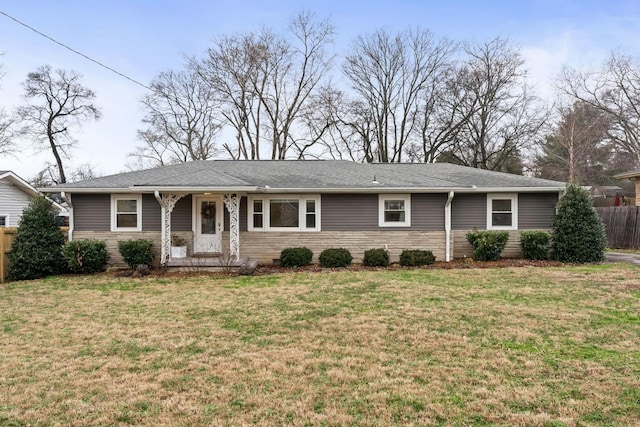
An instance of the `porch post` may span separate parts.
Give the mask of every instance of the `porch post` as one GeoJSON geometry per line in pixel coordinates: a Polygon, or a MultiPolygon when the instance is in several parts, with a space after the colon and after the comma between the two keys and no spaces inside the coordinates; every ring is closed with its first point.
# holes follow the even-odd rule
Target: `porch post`
{"type": "Polygon", "coordinates": [[[161,265],[166,265],[167,259],[170,252],[171,238],[171,214],[178,200],[184,196],[183,194],[179,194],[163,193],[162,195],[157,191],[155,191],[155,195],[156,199],[161,206],[162,225],[161,226],[161,265]]]}
{"type": "Polygon", "coordinates": [[[237,261],[240,257],[239,252],[240,241],[239,232],[239,213],[240,197],[236,194],[228,193],[223,196],[224,203],[230,215],[230,255],[234,256],[237,261]]]}

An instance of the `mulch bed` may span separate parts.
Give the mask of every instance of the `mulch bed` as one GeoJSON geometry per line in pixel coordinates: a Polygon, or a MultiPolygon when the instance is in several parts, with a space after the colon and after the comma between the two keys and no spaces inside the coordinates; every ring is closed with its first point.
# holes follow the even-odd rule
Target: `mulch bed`
{"type": "Polygon", "coordinates": [[[267,274],[293,272],[313,272],[336,271],[378,271],[383,270],[388,271],[422,269],[467,269],[490,268],[527,267],[556,267],[566,265],[557,261],[546,260],[542,261],[511,258],[506,258],[496,261],[475,261],[471,258],[459,258],[449,262],[436,262],[431,265],[420,267],[405,267],[395,263],[387,267],[367,267],[360,264],[356,264],[343,268],[334,269],[321,267],[315,264],[299,268],[287,268],[275,265],[259,265],[256,274],[267,274]]]}
{"type": "MultiPolygon", "coordinates": [[[[298,268],[288,268],[273,264],[259,265],[253,275],[265,275],[298,272],[365,271],[395,271],[421,269],[475,269],[521,267],[558,267],[566,264],[560,262],[548,260],[542,261],[513,258],[506,258],[495,261],[475,261],[471,258],[459,258],[449,262],[436,262],[431,265],[420,267],[405,267],[395,263],[387,267],[367,267],[360,264],[354,264],[344,268],[324,268],[316,264],[298,268]]],[[[168,271],[161,269],[151,269],[148,275],[142,276],[132,275],[131,270],[113,270],[102,274],[114,277],[186,277],[209,276],[215,275],[220,276],[237,275],[233,272],[200,270],[186,271],[168,271]]]]}

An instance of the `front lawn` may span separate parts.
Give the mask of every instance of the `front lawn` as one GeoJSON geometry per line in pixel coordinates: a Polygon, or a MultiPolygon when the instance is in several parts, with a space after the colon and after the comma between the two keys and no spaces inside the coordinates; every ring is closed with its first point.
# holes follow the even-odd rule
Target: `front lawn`
{"type": "Polygon", "coordinates": [[[328,272],[305,272],[251,277],[117,278],[107,276],[65,277],[0,285],[0,425],[18,426],[81,425],[152,425],[193,426],[291,425],[295,426],[486,425],[559,426],[640,425],[640,269],[629,265],[608,264],[576,267],[328,272]]]}

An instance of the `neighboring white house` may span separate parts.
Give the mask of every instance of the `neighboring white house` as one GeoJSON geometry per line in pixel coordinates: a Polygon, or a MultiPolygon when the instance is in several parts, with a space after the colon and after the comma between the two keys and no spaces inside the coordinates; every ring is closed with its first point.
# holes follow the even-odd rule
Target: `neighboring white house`
{"type": "MultiPolygon", "coordinates": [[[[38,190],[11,171],[0,171],[0,227],[17,227],[21,218],[23,209],[30,203],[32,198],[39,194],[38,190]]],[[[55,208],[59,210],[63,215],[66,214],[66,209],[58,203],[53,202],[55,208]]]]}

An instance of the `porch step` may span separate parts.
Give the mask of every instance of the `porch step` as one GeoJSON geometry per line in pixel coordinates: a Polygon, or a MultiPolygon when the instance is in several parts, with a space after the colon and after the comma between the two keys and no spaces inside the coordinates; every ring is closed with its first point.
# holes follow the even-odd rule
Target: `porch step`
{"type": "Polygon", "coordinates": [[[167,261],[167,267],[171,268],[176,267],[187,268],[191,268],[195,269],[213,267],[217,268],[238,267],[250,263],[255,263],[257,266],[257,260],[251,260],[248,256],[241,257],[237,260],[227,260],[218,255],[213,257],[209,256],[194,256],[183,258],[172,258],[167,261]]]}

